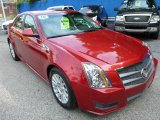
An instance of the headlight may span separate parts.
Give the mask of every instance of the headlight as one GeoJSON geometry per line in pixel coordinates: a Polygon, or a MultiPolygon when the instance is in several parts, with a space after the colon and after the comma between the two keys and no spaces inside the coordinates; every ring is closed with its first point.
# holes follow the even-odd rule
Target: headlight
{"type": "Polygon", "coordinates": [[[82,63],[83,66],[88,79],[91,87],[96,88],[103,88],[112,87],[112,86],[104,71],[99,67],[96,65],[92,63],[82,63]]]}
{"type": "Polygon", "coordinates": [[[147,47],[148,47],[149,51],[149,53],[152,57],[153,56],[152,51],[151,53],[150,47],[146,42],[142,42],[142,44],[147,47]]]}
{"type": "Polygon", "coordinates": [[[143,40],[142,44],[147,47],[149,48],[149,45],[145,42],[143,40]]]}
{"type": "Polygon", "coordinates": [[[154,15],[151,17],[151,21],[149,22],[159,22],[160,20],[160,19],[159,15],[154,15]]]}
{"type": "Polygon", "coordinates": [[[124,16],[116,16],[116,21],[120,21],[123,22],[124,20],[124,16]]]}

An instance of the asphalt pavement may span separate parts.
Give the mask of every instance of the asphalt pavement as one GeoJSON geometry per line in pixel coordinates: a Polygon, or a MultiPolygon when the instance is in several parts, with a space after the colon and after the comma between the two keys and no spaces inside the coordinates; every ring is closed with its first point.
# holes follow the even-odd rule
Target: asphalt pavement
{"type": "MultiPolygon", "coordinates": [[[[108,115],[101,116],[97,116],[92,114],[80,111],[78,108],[73,110],[65,110],[58,104],[53,96],[50,86],[47,84],[37,75],[31,69],[21,62],[17,62],[13,61],[10,55],[6,38],[8,37],[4,32],[0,31],[0,120],[160,120],[160,68],[158,65],[157,73],[154,81],[150,88],[145,91],[142,96],[130,102],[127,107],[121,110],[108,115]]],[[[160,39],[156,40],[150,39],[143,35],[144,36],[138,36],[138,38],[148,43],[155,57],[160,61],[160,39]]]]}

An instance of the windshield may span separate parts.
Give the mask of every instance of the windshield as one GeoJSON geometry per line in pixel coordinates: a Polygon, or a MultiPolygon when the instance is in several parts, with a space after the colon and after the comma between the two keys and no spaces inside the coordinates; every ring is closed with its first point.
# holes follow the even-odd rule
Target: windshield
{"type": "Polygon", "coordinates": [[[74,8],[72,7],[68,7],[68,10],[74,10],[74,8]]]}
{"type": "Polygon", "coordinates": [[[90,8],[86,7],[84,7],[80,9],[79,12],[85,14],[93,13],[93,12],[90,8]]]}
{"type": "Polygon", "coordinates": [[[93,17],[97,16],[97,13],[94,13],[91,9],[87,7],[84,7],[80,9],[79,12],[92,18],[93,17]]]}
{"type": "Polygon", "coordinates": [[[128,9],[156,9],[156,5],[154,0],[125,0],[121,6],[120,10],[121,8],[121,10],[128,9]]]}
{"type": "Polygon", "coordinates": [[[98,14],[100,11],[100,7],[98,6],[86,6],[80,9],[88,9],[89,10],[93,13],[94,13],[98,14]]]}
{"type": "Polygon", "coordinates": [[[70,14],[54,14],[38,15],[38,18],[44,33],[45,34],[47,38],[58,37],[68,35],[76,34],[82,32],[87,32],[96,30],[101,29],[102,29],[102,27],[96,23],[91,19],[79,13],[72,13],[70,14]]]}

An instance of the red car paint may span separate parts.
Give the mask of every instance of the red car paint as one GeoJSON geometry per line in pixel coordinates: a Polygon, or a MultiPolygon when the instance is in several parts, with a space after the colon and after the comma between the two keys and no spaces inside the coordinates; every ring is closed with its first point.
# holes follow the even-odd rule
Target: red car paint
{"type": "MultiPolygon", "coordinates": [[[[78,106],[80,109],[89,112],[100,115],[107,114],[120,109],[127,105],[127,98],[136,94],[142,92],[149,87],[153,80],[156,72],[156,68],[158,63],[157,59],[154,58],[154,70],[148,81],[136,87],[126,90],[116,70],[122,68],[141,62],[148,54],[149,50],[148,47],[144,46],[141,41],[123,34],[119,33],[106,29],[72,35],[61,37],[47,39],[44,34],[40,24],[37,18],[37,15],[42,14],[60,14],[64,11],[38,11],[36,12],[28,12],[22,14],[29,14],[33,16],[37,24],[39,34],[41,39],[36,38],[32,37],[27,37],[22,35],[23,31],[15,28],[14,26],[10,26],[9,34],[8,39],[13,44],[16,51],[20,59],[43,78],[46,82],[50,83],[48,77],[48,73],[51,67],[55,66],[61,70],[68,78],[77,100],[78,106]],[[112,88],[97,89],[91,88],[89,84],[83,68],[82,66],[82,62],[91,62],[101,67],[106,73],[109,79],[113,86],[112,88]],[[118,103],[118,106],[112,108],[106,109],[102,109],[95,107],[94,102],[109,104],[118,103]]],[[[65,11],[69,13],[74,11],[65,11]]]]}

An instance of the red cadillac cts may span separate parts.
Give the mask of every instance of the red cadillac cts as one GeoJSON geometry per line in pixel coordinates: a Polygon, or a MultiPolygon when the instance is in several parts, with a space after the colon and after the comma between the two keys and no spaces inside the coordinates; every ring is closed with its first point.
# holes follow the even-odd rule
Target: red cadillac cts
{"type": "Polygon", "coordinates": [[[21,60],[32,69],[47,82],[51,84],[51,88],[56,99],[61,106],[67,109],[71,109],[78,106],[81,110],[100,115],[107,114],[118,110],[126,106],[128,101],[138,97],[144,90],[150,86],[154,78],[158,61],[152,56],[151,52],[145,43],[132,37],[103,28],[99,25],[89,18],[77,12],[73,11],[35,11],[30,12],[26,12],[17,16],[17,17],[9,29],[8,42],[12,58],[17,61],[21,60]]]}

